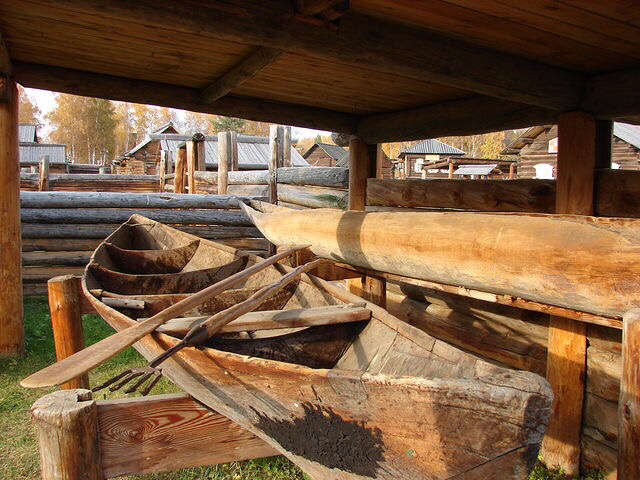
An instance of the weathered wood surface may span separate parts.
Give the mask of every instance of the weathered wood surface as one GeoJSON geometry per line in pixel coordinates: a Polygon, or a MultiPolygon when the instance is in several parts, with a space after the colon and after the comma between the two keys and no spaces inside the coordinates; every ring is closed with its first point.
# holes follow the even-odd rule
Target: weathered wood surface
{"type": "Polygon", "coordinates": [[[18,91],[14,80],[5,79],[10,97],[9,102],[0,102],[0,262],[0,330],[0,356],[19,355],[23,349],[23,314],[21,285],[20,246],[21,241],[19,213],[19,160],[18,137],[18,91]]]}
{"type": "MultiPolygon", "coordinates": [[[[84,348],[84,343],[81,312],[81,298],[83,294],[74,276],[69,275],[53,278],[48,281],[48,296],[56,356],[58,361],[68,357],[84,348]]],[[[86,373],[60,385],[61,389],[89,388],[89,379],[86,373]]]]}
{"type": "Polygon", "coordinates": [[[88,480],[103,480],[100,465],[100,455],[98,439],[98,416],[96,402],[92,399],[90,390],[79,389],[75,390],[62,390],[51,393],[37,400],[31,408],[31,416],[36,428],[40,453],[42,480],[74,480],[82,478],[88,480]]]}
{"type": "Polygon", "coordinates": [[[177,148],[176,151],[175,167],[174,188],[173,192],[180,194],[186,194],[187,178],[187,157],[186,148],[177,148]]]}
{"type": "Polygon", "coordinates": [[[71,266],[83,266],[87,264],[92,253],[92,251],[61,251],[53,252],[49,251],[43,252],[25,252],[23,247],[22,260],[22,266],[52,266],[56,265],[71,266]]]}
{"type": "Polygon", "coordinates": [[[177,273],[183,270],[198,249],[199,241],[195,241],[179,247],[168,249],[147,250],[133,249],[125,249],[106,241],[104,245],[109,255],[110,259],[116,264],[119,272],[134,274],[142,272],[145,274],[156,274],[177,273]]]}
{"type": "MultiPolygon", "coordinates": [[[[251,171],[228,171],[228,185],[268,185],[268,170],[253,170],[251,171]]],[[[197,181],[213,185],[217,185],[217,172],[197,172],[195,177],[197,181]]]]}
{"type": "Polygon", "coordinates": [[[278,182],[284,184],[316,186],[334,188],[348,189],[349,169],[341,167],[283,167],[278,169],[278,182]]]}
{"type": "Polygon", "coordinates": [[[49,190],[49,155],[42,155],[39,160],[39,180],[38,191],[45,191],[49,190]]]}
{"type": "Polygon", "coordinates": [[[228,185],[228,172],[231,161],[231,152],[232,148],[230,132],[219,132],[217,136],[218,140],[218,156],[217,163],[218,161],[217,182],[217,194],[226,194],[228,185]]]}
{"type": "Polygon", "coordinates": [[[604,169],[596,172],[595,185],[595,214],[601,216],[627,217],[640,218],[640,171],[626,170],[620,170],[604,169]]]}
{"type": "Polygon", "coordinates": [[[198,466],[230,462],[277,455],[277,451],[263,441],[225,417],[205,407],[186,394],[169,394],[140,398],[117,399],[97,402],[102,475],[109,478],[127,475],[137,475],[198,466]]]}
{"type": "Polygon", "coordinates": [[[247,197],[232,195],[217,195],[199,194],[193,195],[162,193],[132,193],[104,192],[100,193],[88,192],[20,192],[20,208],[35,209],[52,209],[123,208],[154,209],[176,209],[180,208],[197,209],[238,209],[237,201],[249,201],[254,197],[247,197]]]}
{"type": "Polygon", "coordinates": [[[367,183],[367,204],[378,206],[423,207],[464,209],[484,211],[528,212],[555,213],[555,180],[522,179],[509,181],[499,180],[465,180],[431,179],[426,180],[412,179],[399,180],[381,179],[369,179],[367,183]]]}
{"type": "Polygon", "coordinates": [[[25,284],[32,283],[45,283],[50,279],[54,277],[68,275],[73,275],[77,276],[82,275],[84,268],[83,266],[34,266],[32,267],[24,267],[22,270],[22,279],[25,284]]]}
{"type": "Polygon", "coordinates": [[[199,209],[183,210],[149,209],[109,209],[103,208],[87,210],[83,209],[32,209],[22,208],[21,213],[21,222],[26,223],[50,223],[54,224],[73,223],[83,224],[94,223],[125,223],[132,214],[137,213],[159,222],[179,224],[246,226],[250,224],[245,214],[239,211],[199,209]]]}
{"type": "Polygon", "coordinates": [[[634,309],[627,313],[624,317],[622,361],[622,375],[617,419],[618,435],[618,474],[620,478],[635,480],[640,479],[640,310],[634,309]]]}
{"type": "Polygon", "coordinates": [[[386,272],[498,294],[520,297],[527,300],[607,316],[620,316],[630,308],[640,304],[636,294],[640,281],[629,271],[636,269],[639,246],[640,224],[634,220],[619,220],[591,217],[466,213],[422,213],[342,212],[331,209],[281,212],[262,214],[242,205],[268,240],[278,245],[291,244],[309,244],[315,255],[382,272],[386,272]],[[544,241],[530,242],[533,233],[544,241]]]}
{"type": "Polygon", "coordinates": [[[356,137],[352,137],[349,142],[349,187],[348,210],[365,211],[366,200],[367,178],[375,176],[375,169],[372,173],[369,168],[370,161],[368,145],[361,139],[356,137]]]}
{"type": "MultiPolygon", "coordinates": [[[[24,223],[21,225],[22,237],[28,239],[49,239],[54,238],[77,239],[103,239],[118,228],[120,224],[76,224],[58,223],[52,224],[30,223],[24,223]]],[[[182,231],[187,232],[200,237],[214,239],[222,238],[257,237],[263,237],[257,228],[251,227],[225,226],[204,226],[178,225],[176,228],[182,231]]]]}
{"type": "Polygon", "coordinates": [[[345,190],[341,190],[330,188],[301,186],[278,184],[278,200],[290,204],[294,204],[311,208],[336,208],[343,209],[347,206],[349,193],[345,190]]]}
{"type": "MultiPolygon", "coordinates": [[[[85,239],[81,238],[68,238],[63,241],[53,238],[22,238],[22,253],[44,251],[41,255],[46,255],[50,252],[92,252],[99,244],[101,240],[97,238],[93,239],[89,238],[85,239]]],[[[25,258],[23,254],[23,263],[25,258]]],[[[35,259],[37,257],[31,257],[35,259]]]]}

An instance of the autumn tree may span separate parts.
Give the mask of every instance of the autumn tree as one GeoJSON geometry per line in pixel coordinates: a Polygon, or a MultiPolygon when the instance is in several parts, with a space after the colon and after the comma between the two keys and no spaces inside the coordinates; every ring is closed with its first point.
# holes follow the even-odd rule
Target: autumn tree
{"type": "Polygon", "coordinates": [[[182,130],[185,133],[194,133],[213,134],[213,121],[215,117],[211,115],[197,112],[185,111],[183,117],[181,124],[182,130]]]}
{"type": "Polygon", "coordinates": [[[56,106],[46,117],[52,127],[51,137],[52,141],[66,144],[71,155],[77,163],[108,163],[116,154],[115,132],[117,122],[114,104],[109,100],[60,94],[56,96],[56,106]]]}
{"type": "Polygon", "coordinates": [[[166,107],[159,107],[150,105],[138,104],[132,104],[131,108],[132,124],[139,137],[142,137],[146,134],[151,132],[170,121],[175,123],[177,120],[177,115],[175,111],[166,107]]]}
{"type": "Polygon", "coordinates": [[[41,124],[41,112],[34,100],[30,97],[22,86],[18,85],[19,97],[19,123],[36,124],[41,124]]]}
{"type": "Polygon", "coordinates": [[[116,125],[114,135],[115,133],[116,156],[128,151],[133,146],[129,144],[131,136],[134,131],[132,111],[132,105],[127,102],[114,102],[116,125]]]}
{"type": "Polygon", "coordinates": [[[216,116],[211,120],[213,133],[228,131],[233,131],[243,133],[245,128],[246,120],[240,118],[220,116],[216,116]]]}

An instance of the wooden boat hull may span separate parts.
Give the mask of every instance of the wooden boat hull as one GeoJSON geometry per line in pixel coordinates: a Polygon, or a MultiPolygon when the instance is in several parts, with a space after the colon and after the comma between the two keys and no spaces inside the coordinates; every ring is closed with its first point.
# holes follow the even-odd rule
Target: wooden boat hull
{"type": "MultiPolygon", "coordinates": [[[[207,348],[186,348],[164,363],[163,372],[171,380],[200,401],[220,412],[265,440],[297,464],[315,479],[365,479],[525,478],[532,467],[550,414],[551,394],[547,381],[536,375],[496,367],[446,344],[400,321],[375,305],[367,303],[373,317],[333,369],[312,368],[207,348]]],[[[290,305],[357,303],[363,300],[335,286],[311,276],[304,275],[290,305]]],[[[83,287],[95,309],[118,331],[133,325],[135,321],[89,294],[95,280],[88,271],[83,280],[83,287]]],[[[134,345],[149,360],[176,343],[177,338],[155,332],[134,345]]],[[[290,269],[278,265],[266,277],[276,278],[290,269]]],[[[231,257],[243,254],[229,247],[215,245],[231,257]]],[[[251,255],[248,263],[259,260],[251,255]]]]}
{"type": "Polygon", "coordinates": [[[530,300],[601,315],[621,316],[629,310],[640,306],[640,220],[534,214],[527,215],[456,212],[361,212],[330,209],[273,211],[262,213],[243,205],[245,211],[264,235],[275,245],[310,244],[312,252],[321,257],[379,271],[500,294],[506,294],[530,300]]]}

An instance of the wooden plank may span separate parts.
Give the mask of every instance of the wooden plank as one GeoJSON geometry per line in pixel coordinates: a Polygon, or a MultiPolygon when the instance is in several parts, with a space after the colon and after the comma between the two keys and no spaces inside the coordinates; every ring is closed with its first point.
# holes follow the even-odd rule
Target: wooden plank
{"type": "Polygon", "coordinates": [[[0,357],[18,355],[23,351],[23,319],[20,254],[21,249],[19,191],[18,110],[18,92],[15,82],[8,80],[7,86],[10,90],[10,102],[0,102],[0,226],[0,293],[0,357]]]}
{"type": "Polygon", "coordinates": [[[23,248],[22,259],[22,266],[51,266],[55,265],[74,266],[86,266],[93,251],[84,251],[34,252],[25,252],[23,248]]]}
{"type": "Polygon", "coordinates": [[[217,134],[218,142],[218,155],[217,190],[218,194],[223,195],[227,193],[229,164],[230,164],[232,149],[230,132],[220,132],[217,134]]]}
{"type": "Polygon", "coordinates": [[[618,476],[627,480],[640,480],[640,360],[639,356],[640,348],[640,310],[634,309],[624,316],[623,343],[623,350],[622,355],[623,363],[618,410],[618,476]]]}
{"type": "MultiPolygon", "coordinates": [[[[371,69],[374,64],[377,71],[391,72],[401,76],[432,82],[519,102],[559,109],[577,108],[582,80],[579,74],[487,48],[478,46],[406,24],[399,28],[396,24],[351,11],[341,18],[340,35],[320,25],[316,25],[295,18],[287,20],[287,29],[281,28],[282,11],[265,12],[259,5],[245,3],[241,9],[222,1],[210,2],[195,15],[186,5],[163,9],[150,0],[136,2],[135,10],[127,1],[117,0],[99,8],[84,0],[57,0],[53,5],[79,8],[83,11],[120,18],[124,21],[133,15],[148,19],[156,27],[172,29],[180,28],[233,42],[271,47],[298,54],[371,69]]],[[[17,75],[20,67],[16,62],[14,69],[17,75]]],[[[244,117],[240,111],[232,115],[244,117]]]]}
{"type": "Polygon", "coordinates": [[[96,404],[89,390],[78,389],[76,390],[61,390],[46,395],[35,402],[31,409],[31,416],[36,428],[40,453],[42,480],[71,479],[103,480],[100,465],[100,454],[98,438],[98,413],[96,404]]]}
{"type": "Polygon", "coordinates": [[[48,223],[52,224],[71,223],[85,224],[92,223],[124,223],[132,214],[137,213],[162,223],[243,226],[251,225],[246,215],[239,211],[201,209],[181,210],[153,209],[109,209],[103,208],[87,210],[79,209],[23,209],[21,211],[21,219],[23,223],[48,223]]]}
{"type": "Polygon", "coordinates": [[[484,211],[528,212],[551,213],[555,212],[555,180],[521,179],[508,181],[494,180],[409,179],[403,180],[381,179],[369,179],[367,183],[367,204],[379,206],[422,207],[464,209],[484,211]]]}
{"type": "Polygon", "coordinates": [[[174,182],[174,192],[177,194],[185,194],[186,190],[187,157],[186,148],[177,148],[176,151],[175,177],[174,182]]]}
{"type": "Polygon", "coordinates": [[[367,144],[361,139],[356,137],[352,137],[349,143],[349,196],[348,209],[353,210],[364,211],[366,203],[366,197],[367,179],[371,176],[369,170],[369,152],[367,144]]]}
{"type": "Polygon", "coordinates": [[[283,50],[266,47],[258,47],[247,56],[218,78],[202,90],[201,96],[203,103],[213,103],[256,75],[263,69],[276,60],[284,53],[283,50]]]}
{"type": "Polygon", "coordinates": [[[45,191],[49,189],[49,155],[42,155],[39,160],[39,182],[38,191],[45,191]]]}
{"type": "Polygon", "coordinates": [[[106,478],[152,473],[182,468],[231,462],[278,455],[277,451],[260,439],[222,415],[208,409],[186,394],[170,394],[139,398],[118,399],[97,402],[102,473],[106,478]]]}
{"type": "Polygon", "coordinates": [[[163,209],[238,209],[237,201],[249,201],[254,197],[231,195],[196,194],[192,195],[168,193],[139,193],[129,192],[125,193],[111,192],[96,193],[92,192],[28,192],[24,191],[20,193],[20,208],[46,209],[78,209],[80,205],[83,208],[126,208],[163,209]]]}
{"type": "Polygon", "coordinates": [[[71,275],[78,276],[82,275],[84,271],[84,267],[72,266],[44,266],[40,267],[24,267],[22,270],[22,279],[24,283],[45,283],[50,279],[58,276],[71,275]]]}
{"type": "MultiPolygon", "coordinates": [[[[81,312],[81,298],[83,294],[78,285],[76,279],[73,275],[52,278],[48,282],[48,295],[56,356],[57,362],[85,348],[84,343],[81,312]]],[[[89,381],[88,374],[86,373],[60,385],[61,389],[89,388],[89,381]]]]}
{"type": "Polygon", "coordinates": [[[58,239],[44,238],[23,238],[22,241],[23,263],[24,263],[24,254],[34,252],[48,254],[54,252],[64,252],[69,251],[73,252],[86,251],[93,251],[99,244],[102,240],[100,238],[90,239],[85,239],[79,238],[77,239],[69,238],[64,241],[58,239]]]}
{"type": "Polygon", "coordinates": [[[345,190],[339,190],[330,188],[289,185],[278,184],[278,200],[290,204],[294,204],[311,208],[338,208],[342,209],[346,208],[348,201],[348,192],[345,190]]]}
{"type": "MultiPolygon", "coordinates": [[[[48,89],[60,92],[114,100],[164,106],[192,111],[238,117],[258,121],[289,123],[316,129],[347,132],[355,131],[357,116],[331,110],[237,96],[228,95],[211,104],[201,103],[199,89],[168,84],[101,74],[85,71],[19,62],[14,62],[14,73],[16,80],[26,87],[48,89]]],[[[176,28],[173,20],[170,29],[176,28]]],[[[265,19],[259,19],[258,23],[263,23],[265,19]]],[[[157,11],[157,5],[152,8],[157,11]]]]}
{"type": "MultiPolygon", "coordinates": [[[[569,475],[579,474],[580,462],[580,436],[582,425],[582,410],[584,398],[587,342],[586,337],[586,324],[552,315],[550,319],[547,370],[547,378],[555,392],[552,415],[543,444],[541,452],[541,459],[547,466],[559,466],[569,475]]],[[[557,213],[564,214],[592,215],[594,208],[594,175],[598,151],[597,146],[598,138],[595,118],[587,114],[579,112],[570,112],[560,116],[558,124],[558,154],[556,208],[557,213]]]]}

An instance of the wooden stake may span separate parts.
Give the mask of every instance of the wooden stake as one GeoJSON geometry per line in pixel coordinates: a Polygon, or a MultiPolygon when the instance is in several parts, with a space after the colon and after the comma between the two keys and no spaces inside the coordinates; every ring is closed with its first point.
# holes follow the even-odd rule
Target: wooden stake
{"type": "Polygon", "coordinates": [[[77,390],[64,390],[53,392],[37,400],[32,407],[31,414],[37,431],[43,480],[102,480],[102,476],[99,445],[97,406],[89,390],[79,389],[77,390]]]}
{"type": "Polygon", "coordinates": [[[278,125],[271,125],[270,128],[269,147],[270,151],[269,162],[269,178],[268,183],[269,187],[268,198],[268,203],[277,204],[277,178],[278,158],[279,148],[278,125]]]}
{"type": "Polygon", "coordinates": [[[0,105],[0,264],[0,356],[10,356],[22,354],[23,349],[23,324],[20,223],[19,181],[18,120],[18,91],[14,81],[6,77],[9,101],[0,105]]]}
{"type": "Polygon", "coordinates": [[[195,182],[195,172],[197,169],[197,147],[196,142],[192,141],[186,141],[186,153],[187,175],[188,193],[193,194],[197,193],[197,188],[195,182]]]}
{"type": "Polygon", "coordinates": [[[231,152],[230,171],[239,171],[238,154],[238,136],[237,132],[230,132],[231,136],[231,152]]]}
{"type": "Polygon", "coordinates": [[[49,190],[49,155],[42,155],[39,159],[39,191],[45,191],[49,190]]]}
{"type": "MultiPolygon", "coordinates": [[[[586,370],[586,324],[551,315],[550,319],[547,367],[547,378],[555,393],[552,416],[542,447],[541,459],[548,466],[562,468],[567,475],[579,475],[580,463],[580,441],[586,370]]],[[[580,112],[571,112],[559,116],[558,129],[559,149],[558,153],[557,176],[556,213],[592,215],[594,202],[594,180],[598,138],[595,119],[590,115],[580,112]]]]}
{"type": "Polygon", "coordinates": [[[185,182],[186,160],[186,148],[178,148],[176,150],[174,188],[174,193],[184,194],[186,190],[185,182]]]}
{"type": "MultiPolygon", "coordinates": [[[[56,355],[58,361],[68,357],[84,348],[81,308],[81,293],[78,289],[78,284],[73,274],[51,278],[48,282],[49,307],[50,309],[56,355]]],[[[89,388],[89,381],[86,373],[60,385],[60,389],[89,388]]]]}
{"type": "Polygon", "coordinates": [[[453,159],[450,158],[449,160],[448,171],[448,178],[451,179],[453,178],[454,167],[454,163],[453,159]]]}
{"type": "Polygon", "coordinates": [[[205,140],[205,136],[201,133],[196,133],[193,137],[195,143],[196,157],[196,171],[206,172],[206,159],[205,140]]]}
{"type": "Polygon", "coordinates": [[[352,137],[349,143],[349,199],[348,210],[364,211],[366,204],[366,192],[367,178],[372,176],[369,170],[370,163],[369,150],[369,146],[360,139],[356,137],[352,137]]]}
{"type": "Polygon", "coordinates": [[[640,309],[633,309],[624,316],[623,341],[622,349],[623,363],[622,374],[618,407],[618,466],[617,473],[619,479],[630,480],[640,480],[640,346],[640,309]]]}
{"type": "Polygon", "coordinates": [[[165,150],[160,151],[160,160],[158,169],[159,177],[159,191],[164,193],[165,185],[165,179],[167,163],[167,156],[168,152],[165,150]]]}
{"type": "Polygon", "coordinates": [[[291,154],[291,126],[285,126],[283,133],[284,133],[283,140],[283,167],[291,167],[293,166],[291,154]]]}
{"type": "Polygon", "coordinates": [[[232,149],[230,132],[220,132],[217,134],[218,142],[218,156],[217,193],[223,195],[227,193],[228,179],[228,167],[230,162],[230,158],[232,154],[231,149],[232,149]]]}

